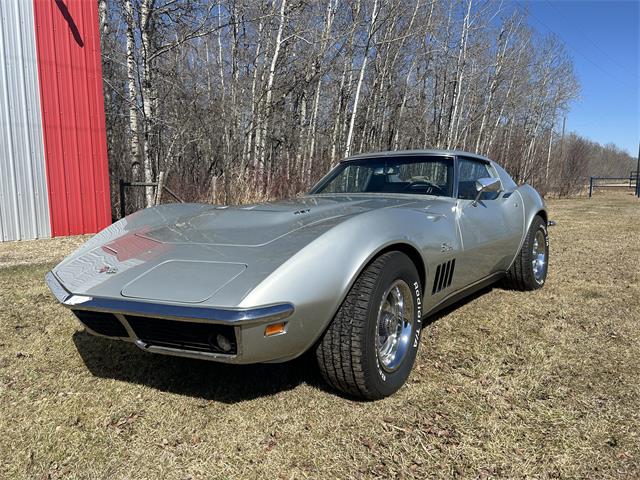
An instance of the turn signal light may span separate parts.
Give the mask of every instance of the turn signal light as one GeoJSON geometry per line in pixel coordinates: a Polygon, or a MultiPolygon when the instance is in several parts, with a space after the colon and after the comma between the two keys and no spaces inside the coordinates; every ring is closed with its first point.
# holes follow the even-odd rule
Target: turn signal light
{"type": "Polygon", "coordinates": [[[278,322],[280,323],[276,323],[266,326],[265,331],[265,336],[272,336],[284,333],[285,332],[285,328],[286,322],[278,322]]]}

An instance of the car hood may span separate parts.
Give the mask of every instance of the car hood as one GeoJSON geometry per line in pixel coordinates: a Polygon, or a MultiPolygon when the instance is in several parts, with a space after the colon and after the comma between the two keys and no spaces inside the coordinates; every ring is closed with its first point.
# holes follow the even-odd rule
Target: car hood
{"type": "Polygon", "coordinates": [[[352,217],[383,208],[415,208],[445,211],[441,200],[374,196],[311,196],[290,200],[234,207],[221,207],[200,205],[145,210],[126,218],[92,239],[93,244],[88,245],[66,259],[52,271],[73,294],[106,297],[126,297],[149,301],[176,303],[201,303],[233,307],[249,292],[288,259],[330,229],[352,217]],[[167,214],[174,208],[179,214],[167,214]]]}
{"type": "Polygon", "coordinates": [[[312,225],[366,212],[377,208],[392,207],[411,202],[400,200],[342,197],[324,198],[312,197],[304,197],[297,199],[233,207],[213,207],[195,215],[183,217],[174,222],[151,229],[143,234],[148,239],[167,244],[180,244],[184,243],[223,246],[250,247],[262,247],[293,233],[312,225]]]}

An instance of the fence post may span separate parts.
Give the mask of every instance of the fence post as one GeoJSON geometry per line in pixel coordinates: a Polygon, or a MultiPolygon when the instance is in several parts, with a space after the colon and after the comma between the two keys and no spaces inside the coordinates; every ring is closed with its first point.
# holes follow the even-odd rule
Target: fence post
{"type": "Polygon", "coordinates": [[[639,148],[637,160],[636,177],[636,195],[639,199],[640,197],[640,145],[639,143],[639,148]]]}
{"type": "Polygon", "coordinates": [[[122,178],[119,181],[120,213],[120,217],[121,219],[125,217],[126,215],[125,208],[126,210],[125,203],[125,182],[122,178]]]}
{"type": "Polygon", "coordinates": [[[592,196],[593,188],[593,181],[594,177],[592,176],[590,177],[589,188],[589,198],[593,197],[592,196]]]}

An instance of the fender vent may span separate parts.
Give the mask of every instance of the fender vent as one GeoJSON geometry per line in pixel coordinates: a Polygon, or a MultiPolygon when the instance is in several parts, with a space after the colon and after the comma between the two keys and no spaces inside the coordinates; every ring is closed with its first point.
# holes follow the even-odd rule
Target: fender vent
{"type": "Polygon", "coordinates": [[[455,267],[455,258],[449,261],[437,266],[432,291],[432,295],[437,293],[450,286],[452,281],[455,267]]]}

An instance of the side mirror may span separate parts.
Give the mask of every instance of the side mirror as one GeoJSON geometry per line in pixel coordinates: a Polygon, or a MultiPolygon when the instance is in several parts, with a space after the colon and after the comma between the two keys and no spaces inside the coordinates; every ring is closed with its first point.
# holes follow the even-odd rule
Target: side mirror
{"type": "Polygon", "coordinates": [[[482,193],[487,192],[497,192],[501,191],[501,181],[497,178],[481,178],[476,181],[476,196],[473,202],[472,201],[472,206],[477,206],[479,200],[482,193]]]}

